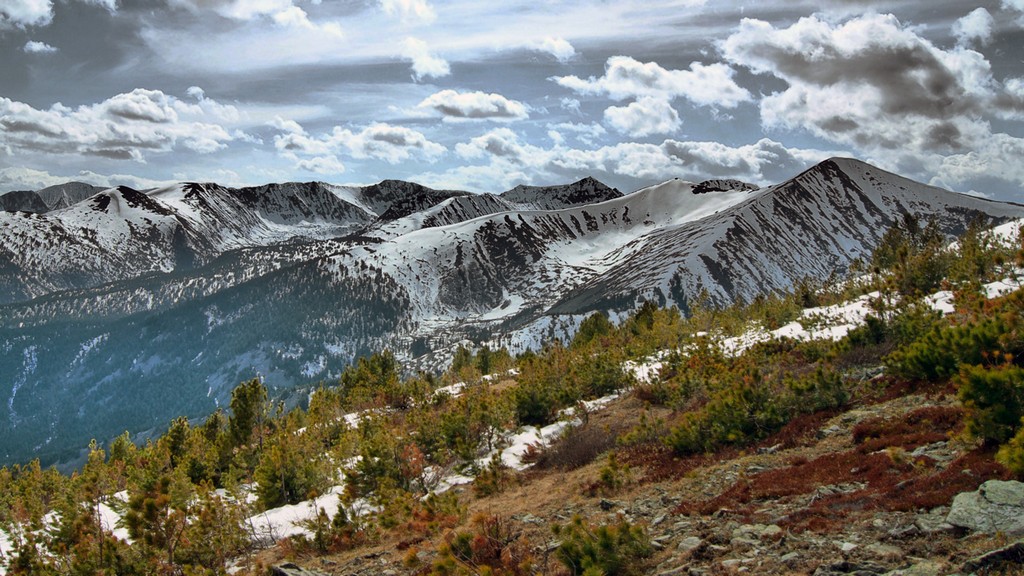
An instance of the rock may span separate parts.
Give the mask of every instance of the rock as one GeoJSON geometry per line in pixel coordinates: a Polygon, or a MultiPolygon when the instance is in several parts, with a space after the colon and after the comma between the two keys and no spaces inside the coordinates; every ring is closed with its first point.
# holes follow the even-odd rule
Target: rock
{"type": "Polygon", "coordinates": [[[813,576],[841,576],[845,575],[860,576],[877,576],[885,573],[885,569],[877,565],[866,563],[856,563],[843,561],[819,567],[813,574],[813,576]]]}
{"type": "Polygon", "coordinates": [[[915,525],[898,526],[888,531],[888,537],[895,539],[902,539],[910,537],[920,533],[920,529],[915,525]]]}
{"type": "Polygon", "coordinates": [[[695,536],[691,536],[681,540],[677,546],[677,549],[682,552],[691,553],[700,548],[704,543],[701,538],[695,536]]]}
{"type": "Polygon", "coordinates": [[[1000,549],[992,551],[968,561],[963,566],[963,571],[972,572],[1001,567],[1008,565],[1020,566],[1024,564],[1024,540],[1022,540],[1000,549]]]}
{"type": "Polygon", "coordinates": [[[910,455],[913,458],[928,457],[935,461],[939,467],[943,467],[956,458],[957,452],[949,446],[949,442],[944,441],[917,447],[910,455]]]}
{"type": "Polygon", "coordinates": [[[271,567],[270,572],[271,576],[326,576],[321,573],[306,570],[293,563],[284,563],[286,564],[276,565],[271,567]]]}
{"type": "Polygon", "coordinates": [[[945,507],[938,507],[925,514],[918,515],[914,523],[915,527],[921,532],[927,534],[931,534],[953,530],[955,527],[947,522],[947,516],[950,510],[945,507]]]}
{"type": "Polygon", "coordinates": [[[733,537],[730,541],[730,545],[735,549],[744,549],[755,548],[759,543],[759,541],[755,539],[742,537],[733,537]]]}
{"type": "Polygon", "coordinates": [[[883,576],[942,576],[949,573],[944,563],[937,561],[925,561],[906,568],[886,572],[883,576]]]}
{"type": "Polygon", "coordinates": [[[858,548],[858,545],[850,542],[843,542],[838,544],[840,550],[844,553],[848,553],[858,548]]]}
{"type": "Polygon", "coordinates": [[[901,548],[895,546],[878,543],[874,543],[866,546],[865,549],[866,550],[878,558],[889,560],[898,560],[903,558],[904,554],[901,548]]]}
{"type": "Polygon", "coordinates": [[[994,533],[999,532],[1011,535],[1024,535],[1024,482],[989,480],[982,484],[977,491],[960,493],[954,499],[945,521],[951,525],[982,533],[994,533]]]}
{"type": "Polygon", "coordinates": [[[782,529],[778,525],[751,524],[740,526],[732,531],[732,536],[734,539],[739,538],[754,538],[761,539],[775,537],[782,533],[782,529]]]}
{"type": "Polygon", "coordinates": [[[785,554],[779,558],[779,561],[784,564],[791,567],[797,563],[800,559],[800,554],[796,551],[785,554]]]}

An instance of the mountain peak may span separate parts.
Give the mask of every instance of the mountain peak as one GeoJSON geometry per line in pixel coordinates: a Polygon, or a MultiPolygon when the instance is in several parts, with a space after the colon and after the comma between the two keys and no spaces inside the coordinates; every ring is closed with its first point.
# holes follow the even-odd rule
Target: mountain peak
{"type": "Polygon", "coordinates": [[[541,210],[552,210],[587,205],[622,197],[622,193],[615,188],[609,187],[593,177],[588,176],[570,184],[550,186],[536,186],[520,185],[499,195],[507,201],[541,210]]]}
{"type": "Polygon", "coordinates": [[[757,190],[758,186],[735,179],[712,179],[701,182],[693,187],[693,194],[702,194],[716,192],[745,191],[757,190]]]}

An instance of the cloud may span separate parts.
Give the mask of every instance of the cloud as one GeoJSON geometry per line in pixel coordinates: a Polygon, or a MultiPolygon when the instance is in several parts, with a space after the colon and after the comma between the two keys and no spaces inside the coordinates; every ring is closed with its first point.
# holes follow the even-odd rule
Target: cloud
{"type": "Polygon", "coordinates": [[[461,93],[451,89],[438,92],[426,98],[417,105],[417,109],[426,109],[433,110],[441,114],[445,120],[492,120],[505,121],[525,119],[530,115],[527,106],[519,102],[494,93],[474,92],[461,93]]]}
{"type": "Polygon", "coordinates": [[[118,7],[118,0],[79,0],[86,4],[97,6],[105,9],[111,13],[115,13],[118,7]]]}
{"type": "Polygon", "coordinates": [[[668,100],[656,97],[646,96],[624,107],[611,107],[605,110],[604,115],[605,121],[614,129],[624,134],[637,138],[649,136],[655,134],[668,134],[677,131],[682,123],[679,115],[668,100]]]}
{"type": "Polygon", "coordinates": [[[382,123],[374,123],[358,131],[335,126],[331,132],[316,136],[308,134],[299,124],[292,121],[279,119],[274,124],[282,133],[274,137],[275,147],[282,156],[292,160],[302,169],[321,173],[340,172],[345,169],[338,157],[343,154],[355,159],[377,159],[394,165],[416,157],[432,162],[444,154],[446,148],[429,140],[420,132],[401,126],[395,126],[382,123]]]}
{"type": "Polygon", "coordinates": [[[609,175],[649,181],[661,181],[675,176],[696,180],[719,177],[738,178],[757,183],[777,182],[794,175],[808,166],[840,152],[790,148],[770,139],[762,139],[746,146],[732,147],[717,142],[665,140],[661,144],[629,142],[589,149],[575,149],[564,146],[562,140],[556,139],[552,147],[546,148],[529,143],[509,128],[500,127],[455,146],[457,156],[468,162],[479,162],[450,169],[442,173],[427,173],[416,178],[433,185],[492,191],[504,189],[525,182],[548,182],[587,175],[609,175]]]}
{"type": "Polygon", "coordinates": [[[576,50],[570,43],[563,38],[559,37],[547,37],[536,45],[536,49],[554,56],[559,62],[566,63],[573,59],[576,55],[576,50]]]}
{"type": "Polygon", "coordinates": [[[604,76],[584,79],[574,76],[552,77],[555,82],[580,94],[606,95],[614,100],[648,97],[654,97],[669,100],[682,97],[699,106],[733,108],[751,99],[750,93],[733,81],[734,70],[725,63],[714,63],[709,65],[693,62],[687,70],[668,70],[654,62],[643,63],[627,56],[615,56],[607,59],[604,76]]]}
{"type": "Polygon", "coordinates": [[[599,138],[604,136],[608,133],[600,123],[593,123],[587,124],[566,122],[557,124],[549,124],[549,137],[553,132],[559,135],[551,137],[560,143],[565,141],[562,132],[573,134],[577,140],[588,146],[593,146],[599,138]]]}
{"type": "Polygon", "coordinates": [[[955,22],[952,28],[952,32],[958,40],[958,45],[965,47],[970,46],[973,42],[977,42],[983,45],[988,43],[991,39],[994,20],[990,13],[984,8],[979,7],[955,22]]]}
{"type": "Polygon", "coordinates": [[[423,41],[409,36],[402,44],[402,56],[411,60],[414,75],[417,80],[427,77],[439,78],[450,75],[450,67],[447,61],[431,53],[427,44],[423,41]]]}
{"type": "Polygon", "coordinates": [[[682,120],[672,105],[673,99],[682,98],[698,106],[705,106],[716,110],[720,108],[733,108],[751,99],[751,94],[733,80],[734,70],[725,63],[702,64],[694,61],[687,70],[669,70],[654,62],[644,63],[627,56],[615,56],[607,59],[604,76],[585,79],[574,76],[552,77],[553,81],[577,93],[587,95],[603,95],[615,100],[635,100],[625,107],[610,107],[605,110],[604,119],[616,131],[636,138],[659,134],[671,134],[680,128],[682,120]]]}
{"type": "Polygon", "coordinates": [[[560,108],[564,109],[577,115],[581,115],[581,103],[578,99],[565,97],[562,97],[559,102],[560,108]]]}
{"type": "Polygon", "coordinates": [[[210,153],[221,149],[238,136],[230,134],[222,125],[209,120],[221,120],[207,110],[217,110],[222,116],[234,109],[206,99],[207,104],[189,104],[156,90],[136,89],[129,93],[122,93],[100,103],[70,108],[58,103],[45,110],[37,109],[24,103],[0,97],[0,146],[11,152],[42,152],[51,154],[93,155],[114,159],[127,159],[144,162],[148,155],[170,152],[181,148],[200,153],[210,153]]]}
{"type": "Polygon", "coordinates": [[[53,16],[53,5],[51,0],[7,0],[0,5],[0,30],[14,28],[23,28],[33,26],[44,26],[51,23],[53,16]]]}
{"type": "Polygon", "coordinates": [[[57,48],[43,42],[33,41],[28,41],[23,48],[24,52],[32,54],[50,54],[58,52],[57,48]]]}
{"type": "Polygon", "coordinates": [[[1018,25],[1024,26],[1024,0],[1002,0],[1001,4],[1001,8],[1005,10],[1016,12],[1017,20],[1018,25]]]}
{"type": "MultiPolygon", "coordinates": [[[[307,12],[295,4],[295,0],[166,0],[171,7],[181,8],[197,14],[211,11],[224,18],[244,22],[262,19],[266,19],[283,28],[316,31],[339,38],[343,36],[343,30],[337,22],[314,23],[309,18],[307,12]]],[[[114,0],[90,0],[95,2],[108,3],[114,0]]]]}
{"type": "Polygon", "coordinates": [[[125,185],[138,189],[148,189],[171,184],[173,181],[147,179],[132,175],[120,174],[103,175],[89,170],[84,170],[74,173],[53,174],[47,171],[24,167],[0,168],[0,190],[37,190],[47,187],[66,183],[70,181],[79,181],[102,187],[111,187],[119,185],[125,185]]]}
{"type": "Polygon", "coordinates": [[[273,13],[272,18],[275,23],[283,27],[309,30],[314,31],[320,31],[332,36],[339,38],[344,36],[343,30],[339,24],[335,22],[327,22],[323,24],[315,24],[309,18],[307,13],[302,9],[296,6],[291,6],[280,11],[273,13]]]}
{"type": "Polygon", "coordinates": [[[335,156],[331,155],[319,156],[308,159],[301,159],[297,161],[296,167],[302,170],[327,175],[344,173],[346,169],[344,164],[335,156]]]}
{"type": "Polygon", "coordinates": [[[381,0],[381,5],[385,13],[391,16],[397,16],[403,23],[422,24],[430,24],[436,20],[437,15],[433,7],[425,0],[381,0]]]}
{"type": "Polygon", "coordinates": [[[941,50],[890,15],[868,14],[837,25],[814,17],[803,18],[788,28],[777,28],[764,21],[744,19],[736,32],[719,45],[722,53],[731,63],[784,80],[789,86],[762,99],[760,108],[762,122],[766,127],[808,131],[816,136],[866,151],[893,150],[954,153],[973,147],[991,131],[983,117],[992,112],[1012,118],[1024,113],[1024,104],[1007,95],[992,78],[990,65],[980,53],[967,49],[941,50]]]}

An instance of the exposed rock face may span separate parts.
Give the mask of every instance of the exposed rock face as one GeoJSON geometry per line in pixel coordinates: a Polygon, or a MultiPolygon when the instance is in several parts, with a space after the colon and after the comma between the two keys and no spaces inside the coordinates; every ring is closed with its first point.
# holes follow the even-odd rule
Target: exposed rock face
{"type": "Polygon", "coordinates": [[[981,485],[977,491],[961,493],[955,497],[946,521],[951,525],[983,533],[1024,534],[1024,482],[991,480],[981,485]]]}
{"type": "Polygon", "coordinates": [[[322,573],[314,572],[304,569],[293,563],[286,563],[284,564],[271,567],[270,572],[271,576],[323,576],[322,573]]]}

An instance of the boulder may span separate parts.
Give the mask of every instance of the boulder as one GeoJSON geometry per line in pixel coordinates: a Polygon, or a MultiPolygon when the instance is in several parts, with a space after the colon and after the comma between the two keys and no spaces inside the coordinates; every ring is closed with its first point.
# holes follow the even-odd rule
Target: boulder
{"type": "Polygon", "coordinates": [[[271,567],[270,572],[271,576],[326,576],[321,573],[306,570],[293,563],[284,563],[286,564],[276,565],[271,567]]]}
{"type": "Polygon", "coordinates": [[[964,564],[963,569],[969,572],[976,572],[982,570],[988,570],[1000,567],[1008,568],[1011,566],[1018,569],[1024,565],[1024,540],[1022,540],[1000,549],[992,551],[972,559],[964,564]]]}
{"type": "Polygon", "coordinates": [[[951,525],[976,532],[987,533],[999,532],[1012,535],[1024,535],[1024,482],[989,480],[982,484],[977,491],[960,493],[954,499],[946,521],[951,525]]]}

